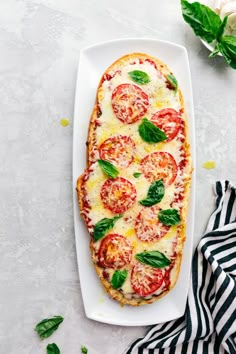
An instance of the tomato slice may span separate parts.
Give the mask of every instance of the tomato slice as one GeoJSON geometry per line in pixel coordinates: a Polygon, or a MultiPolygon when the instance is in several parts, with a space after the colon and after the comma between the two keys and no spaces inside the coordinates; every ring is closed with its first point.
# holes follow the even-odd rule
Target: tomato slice
{"type": "Polygon", "coordinates": [[[181,123],[181,120],[179,112],[171,108],[166,108],[161,110],[154,114],[151,118],[151,122],[153,123],[159,128],[164,131],[168,138],[169,139],[165,140],[167,142],[172,140],[175,138],[179,131],[181,123]]]}
{"type": "Polygon", "coordinates": [[[124,212],[132,206],[136,199],[137,192],[134,186],[131,182],[126,179],[122,177],[118,177],[115,179],[110,179],[106,180],[101,189],[100,195],[103,203],[104,207],[107,208],[115,214],[124,212]]]}
{"type": "Polygon", "coordinates": [[[167,186],[171,185],[174,181],[177,175],[178,169],[176,162],[172,155],[166,152],[154,152],[144,157],[141,162],[141,169],[146,179],[151,183],[157,180],[163,179],[164,184],[167,186]]]}
{"type": "Polygon", "coordinates": [[[170,228],[170,226],[167,226],[162,223],[158,220],[158,212],[160,211],[160,207],[154,206],[150,208],[143,208],[140,212],[136,218],[134,227],[137,237],[142,241],[146,242],[150,242],[157,241],[166,235],[170,228]]]}
{"type": "Polygon", "coordinates": [[[135,122],[142,118],[146,113],[149,106],[149,101],[148,96],[142,89],[137,86],[133,84],[122,84],[117,86],[112,93],[112,106],[115,116],[120,120],[125,123],[130,124],[135,122]]]}
{"type": "Polygon", "coordinates": [[[131,274],[131,285],[135,293],[141,296],[146,296],[151,294],[160,288],[163,282],[164,277],[163,272],[161,269],[151,267],[147,265],[140,263],[136,263],[132,269],[131,274]]]}
{"type": "Polygon", "coordinates": [[[133,140],[129,137],[127,136],[117,135],[119,136],[114,136],[110,138],[109,138],[102,143],[99,148],[99,152],[100,158],[108,161],[115,164],[117,166],[123,168],[127,168],[132,162],[134,158],[135,148],[135,144],[133,140]]]}
{"type": "Polygon", "coordinates": [[[106,268],[113,268],[118,269],[123,267],[131,262],[132,254],[132,248],[129,240],[123,236],[118,234],[110,234],[103,238],[100,247],[98,251],[98,262],[99,266],[106,268]]]}

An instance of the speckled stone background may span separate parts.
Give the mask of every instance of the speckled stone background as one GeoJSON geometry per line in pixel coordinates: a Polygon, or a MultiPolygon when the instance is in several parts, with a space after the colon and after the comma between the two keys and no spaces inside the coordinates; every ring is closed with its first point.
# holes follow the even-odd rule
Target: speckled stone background
{"type": "Polygon", "coordinates": [[[72,128],[77,66],[80,48],[106,40],[129,37],[145,37],[172,41],[185,46],[189,55],[192,78],[195,108],[197,164],[195,237],[195,245],[204,230],[209,215],[214,205],[212,186],[215,180],[227,178],[236,183],[235,135],[236,107],[236,72],[229,68],[220,57],[209,60],[207,51],[182,19],[178,0],[157,1],[87,0],[0,0],[0,354],[44,354],[47,343],[56,342],[64,354],[79,354],[81,343],[87,346],[90,354],[122,354],[133,339],[143,334],[147,328],[134,328],[111,326],[88,320],[84,313],[77,268],[73,224],[72,191],[72,128]],[[41,342],[33,330],[36,323],[43,318],[58,314],[64,315],[65,320],[57,332],[50,338],[41,342]],[[215,160],[217,167],[213,170],[202,169],[202,163],[210,159],[215,160]],[[64,117],[69,118],[71,123],[68,127],[62,127],[59,120],[64,117]]]}

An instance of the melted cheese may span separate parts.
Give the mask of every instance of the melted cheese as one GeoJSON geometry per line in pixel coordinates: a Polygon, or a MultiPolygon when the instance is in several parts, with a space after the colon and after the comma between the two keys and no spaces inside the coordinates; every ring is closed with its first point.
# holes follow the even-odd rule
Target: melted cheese
{"type": "MultiPolygon", "coordinates": [[[[93,166],[93,170],[90,175],[88,180],[86,183],[86,187],[87,193],[89,197],[89,203],[92,207],[88,215],[91,220],[92,224],[94,225],[100,220],[105,217],[109,218],[114,216],[109,209],[105,209],[104,207],[98,191],[100,191],[103,184],[107,179],[107,177],[97,162],[93,166]]],[[[125,169],[119,169],[121,176],[127,179],[134,185],[137,192],[137,198],[135,204],[123,214],[126,217],[131,217],[138,214],[143,207],[139,202],[147,196],[148,191],[150,184],[142,174],[139,178],[133,177],[133,173],[138,171],[140,168],[138,164],[134,163],[125,169]]],[[[175,188],[174,184],[165,189],[165,194],[162,200],[159,204],[160,208],[165,209],[169,208],[170,204],[173,199],[175,188]]],[[[126,228],[129,228],[129,223],[126,222],[126,226],[124,225],[122,226],[122,219],[119,219],[116,223],[113,229],[115,233],[121,228],[122,228],[122,233],[127,231],[126,228]]]]}
{"type": "Polygon", "coordinates": [[[122,287],[121,288],[124,294],[134,293],[133,292],[133,290],[131,284],[131,274],[132,273],[128,272],[127,277],[122,287]]]}
{"type": "MultiPolygon", "coordinates": [[[[141,160],[148,152],[150,153],[156,151],[161,150],[165,144],[161,143],[149,145],[144,147],[143,141],[138,132],[138,127],[141,121],[131,124],[126,124],[117,119],[114,114],[111,103],[111,98],[113,90],[119,85],[125,83],[135,84],[130,78],[128,74],[130,71],[137,70],[145,71],[150,76],[150,83],[143,85],[134,84],[139,87],[148,95],[150,104],[148,110],[145,115],[146,118],[150,119],[154,113],[163,108],[173,108],[178,111],[180,110],[181,106],[179,94],[174,91],[167,88],[165,78],[161,76],[153,66],[147,62],[146,64],[142,64],[128,65],[121,70],[121,74],[116,74],[111,81],[104,81],[102,86],[99,90],[99,97],[98,97],[102,114],[99,120],[101,124],[97,129],[96,134],[97,142],[98,146],[104,141],[113,135],[117,135],[118,134],[130,136],[134,141],[138,150],[137,154],[141,160]]],[[[177,151],[181,144],[177,141],[173,141],[168,144],[168,148],[164,151],[170,152],[175,157],[177,151]]]]}

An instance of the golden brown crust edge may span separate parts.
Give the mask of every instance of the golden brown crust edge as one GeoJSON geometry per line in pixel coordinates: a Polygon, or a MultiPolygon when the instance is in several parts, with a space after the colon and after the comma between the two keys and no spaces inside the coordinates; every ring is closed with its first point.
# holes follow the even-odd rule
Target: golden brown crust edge
{"type": "MultiPolygon", "coordinates": [[[[178,246],[179,250],[175,262],[175,278],[172,280],[170,288],[159,295],[154,296],[150,299],[127,299],[118,291],[112,288],[111,284],[102,276],[102,269],[94,263],[94,266],[100,280],[107,292],[112,298],[124,305],[138,306],[146,304],[151,304],[167,294],[175,285],[179,274],[181,264],[183,247],[186,236],[185,235],[187,211],[189,201],[190,185],[192,169],[191,165],[189,141],[187,141],[186,151],[188,160],[188,168],[187,175],[185,182],[184,200],[185,202],[182,213],[182,217],[184,221],[184,225],[179,235],[178,246]]],[[[96,99],[93,111],[90,119],[87,143],[87,167],[94,161],[90,158],[93,148],[96,143],[95,135],[96,129],[95,121],[99,110],[99,102],[98,98],[99,94],[99,90],[101,87],[103,76],[118,64],[116,63],[122,64],[121,63],[136,57],[150,59],[154,61],[161,72],[171,73],[168,66],[159,60],[146,54],[140,53],[132,53],[124,56],[113,63],[104,73],[100,81],[98,86],[96,99]]],[[[83,186],[85,173],[78,178],[76,187],[77,193],[81,216],[83,217],[84,200],[83,191],[83,186]]],[[[178,88],[179,95],[180,99],[181,107],[184,108],[184,99],[181,90],[178,88]]],[[[185,135],[188,139],[188,127],[186,117],[185,120],[185,135]]],[[[93,261],[94,261],[93,252],[93,241],[91,238],[90,247],[93,261]]]]}
{"type": "Polygon", "coordinates": [[[84,205],[82,193],[82,186],[84,175],[83,173],[77,180],[77,184],[76,189],[78,201],[80,210],[80,214],[83,209],[84,205]]]}

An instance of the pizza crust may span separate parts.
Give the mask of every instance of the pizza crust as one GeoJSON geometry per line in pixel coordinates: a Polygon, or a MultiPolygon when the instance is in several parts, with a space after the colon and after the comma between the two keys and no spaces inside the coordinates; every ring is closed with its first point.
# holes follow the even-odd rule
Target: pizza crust
{"type": "MultiPolygon", "coordinates": [[[[178,237],[178,242],[175,263],[171,273],[175,275],[173,276],[170,287],[159,295],[155,295],[148,299],[142,298],[136,298],[128,299],[118,290],[113,289],[110,283],[103,275],[103,269],[96,264],[96,257],[95,257],[93,244],[94,244],[93,238],[91,238],[90,245],[91,254],[95,269],[100,280],[110,297],[125,305],[138,306],[152,303],[164,296],[174,287],[178,278],[181,263],[183,246],[186,236],[185,229],[188,206],[192,169],[191,165],[190,148],[189,143],[187,139],[184,146],[186,157],[186,168],[184,180],[184,199],[181,217],[183,225],[178,237]]],[[[165,75],[171,73],[166,64],[155,58],[143,53],[134,53],[132,54],[128,54],[119,59],[115,62],[106,70],[99,83],[94,108],[90,120],[87,142],[87,163],[88,169],[78,178],[76,187],[81,215],[84,219],[88,227],[88,220],[86,220],[85,211],[86,187],[85,187],[87,175],[87,172],[92,163],[96,162],[96,154],[97,144],[96,139],[97,119],[100,112],[99,103],[100,97],[104,96],[102,86],[104,76],[108,74],[112,70],[116,69],[117,67],[121,67],[131,60],[138,57],[142,60],[149,59],[154,62],[161,73],[165,75]]],[[[181,108],[185,113],[183,95],[179,88],[178,91],[181,108]]],[[[186,117],[185,118],[184,136],[188,138],[188,127],[186,117]]]]}

